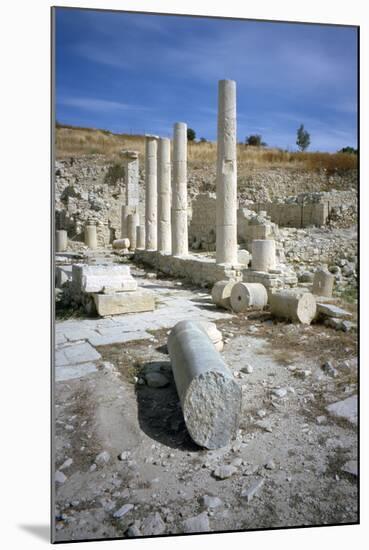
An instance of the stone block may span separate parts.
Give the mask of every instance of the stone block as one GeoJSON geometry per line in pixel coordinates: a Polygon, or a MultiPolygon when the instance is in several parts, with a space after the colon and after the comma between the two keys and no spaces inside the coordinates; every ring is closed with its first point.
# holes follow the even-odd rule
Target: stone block
{"type": "Polygon", "coordinates": [[[137,289],[137,283],[130,274],[130,267],[123,265],[101,265],[91,266],[83,264],[75,264],[72,271],[73,285],[76,292],[93,293],[101,292],[108,288],[110,292],[115,291],[119,292],[124,291],[133,291],[137,289]]]}
{"type": "Polygon", "coordinates": [[[325,317],[338,318],[348,318],[352,317],[351,313],[335,305],[327,303],[323,303],[319,302],[318,304],[317,302],[317,313],[325,317]]]}
{"type": "Polygon", "coordinates": [[[135,313],[147,311],[153,311],[155,307],[154,293],[146,290],[137,290],[132,292],[118,292],[111,294],[93,294],[94,299],[97,311],[100,316],[115,315],[129,313],[135,313]]]}
{"type": "Polygon", "coordinates": [[[326,407],[326,410],[333,416],[345,419],[346,420],[355,425],[357,425],[357,420],[358,402],[357,395],[353,395],[348,398],[344,400],[334,403],[326,407]]]}

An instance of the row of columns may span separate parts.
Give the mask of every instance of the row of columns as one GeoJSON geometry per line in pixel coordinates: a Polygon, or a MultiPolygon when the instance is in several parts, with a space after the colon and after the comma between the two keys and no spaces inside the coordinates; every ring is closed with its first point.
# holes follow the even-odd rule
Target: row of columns
{"type": "MultiPolygon", "coordinates": [[[[173,136],[173,176],[171,181],[170,139],[151,135],[145,135],[145,226],[140,226],[138,218],[138,155],[133,152],[126,152],[126,158],[131,162],[135,162],[135,169],[127,170],[126,181],[127,189],[126,206],[122,207],[122,237],[128,236],[131,241],[131,248],[143,248],[143,240],[145,250],[157,250],[161,253],[176,256],[186,256],[188,252],[187,193],[187,123],[178,122],[174,125],[173,136]],[[136,192],[130,184],[130,174],[136,180],[136,192]]],[[[217,168],[216,187],[217,198],[216,215],[216,263],[221,264],[237,264],[237,193],[236,82],[229,80],[220,80],[218,86],[217,168]]]]}

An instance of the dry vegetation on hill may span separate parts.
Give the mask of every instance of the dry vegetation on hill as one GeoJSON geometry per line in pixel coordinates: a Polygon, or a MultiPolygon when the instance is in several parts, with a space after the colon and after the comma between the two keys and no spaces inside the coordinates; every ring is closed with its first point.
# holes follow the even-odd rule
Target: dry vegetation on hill
{"type": "MultiPolygon", "coordinates": [[[[56,129],[56,158],[64,158],[70,156],[76,156],[102,154],[110,161],[118,160],[119,153],[123,149],[135,149],[144,155],[144,136],[124,134],[114,134],[108,131],[102,130],[58,125],[56,129]]],[[[249,167],[291,167],[314,171],[324,169],[331,173],[349,170],[357,168],[357,155],[342,153],[300,152],[290,152],[278,149],[263,147],[252,147],[242,144],[238,144],[238,159],[240,163],[245,164],[249,167]]],[[[190,164],[216,162],[216,142],[189,142],[188,159],[190,164]]]]}

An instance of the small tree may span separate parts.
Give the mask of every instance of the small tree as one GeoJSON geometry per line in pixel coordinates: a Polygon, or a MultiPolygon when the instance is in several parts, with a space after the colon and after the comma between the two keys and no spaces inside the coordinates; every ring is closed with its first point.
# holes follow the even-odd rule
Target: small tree
{"type": "Polygon", "coordinates": [[[301,125],[297,131],[297,138],[296,143],[300,150],[304,151],[309,147],[310,143],[310,134],[304,129],[304,125],[302,123],[301,125]]]}
{"type": "Polygon", "coordinates": [[[207,139],[203,137],[200,138],[200,143],[207,143],[207,139]]]}
{"type": "Polygon", "coordinates": [[[188,128],[187,131],[187,137],[188,141],[194,141],[196,137],[196,133],[195,132],[192,128],[188,128]]]}
{"type": "Polygon", "coordinates": [[[267,145],[266,143],[262,141],[262,139],[261,135],[255,134],[256,135],[251,135],[245,138],[245,144],[249,146],[255,146],[259,147],[261,146],[263,147],[267,145]]]}
{"type": "Polygon", "coordinates": [[[338,153],[355,154],[357,154],[357,150],[350,146],[347,146],[338,151],[338,153]]]}

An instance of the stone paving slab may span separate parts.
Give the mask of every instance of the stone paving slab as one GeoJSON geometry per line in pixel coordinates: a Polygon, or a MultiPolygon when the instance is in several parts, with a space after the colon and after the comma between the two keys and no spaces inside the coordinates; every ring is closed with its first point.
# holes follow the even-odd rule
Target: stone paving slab
{"type": "Polygon", "coordinates": [[[65,381],[77,378],[81,378],[94,372],[97,372],[96,364],[90,362],[88,363],[79,364],[68,366],[64,366],[56,367],[55,372],[55,382],[65,381]]]}
{"type": "Polygon", "coordinates": [[[140,331],[134,332],[130,331],[128,332],[114,333],[103,335],[90,336],[88,340],[91,345],[98,346],[102,346],[107,345],[116,344],[138,340],[149,339],[154,337],[152,335],[144,331],[140,331]]]}
{"type": "Polygon", "coordinates": [[[55,355],[55,363],[56,367],[65,366],[71,366],[75,364],[98,360],[102,356],[94,348],[90,343],[86,342],[75,344],[57,349],[55,355]]]}

